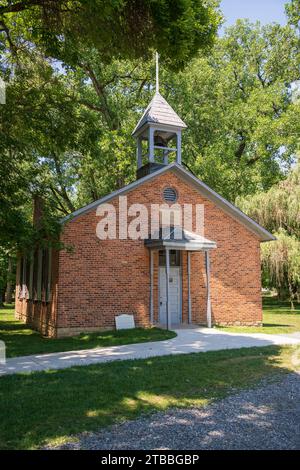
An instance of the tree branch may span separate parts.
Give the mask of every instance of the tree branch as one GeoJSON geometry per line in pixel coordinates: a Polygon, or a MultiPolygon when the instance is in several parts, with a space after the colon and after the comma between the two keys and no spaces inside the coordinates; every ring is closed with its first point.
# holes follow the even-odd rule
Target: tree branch
{"type": "Polygon", "coordinates": [[[94,88],[98,96],[102,101],[104,105],[104,106],[100,108],[100,109],[104,116],[108,125],[113,129],[111,130],[116,130],[118,127],[114,121],[114,117],[113,117],[108,105],[104,90],[104,86],[100,83],[95,74],[93,70],[89,64],[85,64],[81,63],[79,65],[87,74],[91,80],[94,88]]]}
{"type": "Polygon", "coordinates": [[[67,193],[66,188],[63,182],[63,175],[60,164],[59,160],[55,154],[54,152],[53,154],[54,162],[56,171],[61,189],[60,190],[56,189],[55,189],[57,193],[61,196],[67,205],[68,208],[72,213],[75,209],[67,193]]]}
{"type": "Polygon", "coordinates": [[[11,38],[10,33],[8,28],[4,22],[4,21],[0,19],[0,28],[1,26],[0,32],[3,31],[5,32],[7,40],[9,44],[10,50],[11,48],[12,53],[16,55],[17,49],[17,48],[13,42],[11,38]]]}
{"type": "Polygon", "coordinates": [[[67,5],[64,5],[64,8],[62,8],[63,4],[67,2],[59,0],[48,0],[47,2],[44,0],[25,0],[15,3],[9,2],[5,5],[0,7],[0,15],[11,13],[15,13],[23,11],[31,8],[37,6],[44,8],[49,7],[50,3],[55,6],[61,11],[70,11],[67,5]]]}
{"type": "Polygon", "coordinates": [[[104,114],[105,112],[104,108],[100,106],[96,105],[93,104],[85,100],[78,100],[78,104],[79,103],[85,106],[90,109],[101,113],[104,114]]]}
{"type": "Polygon", "coordinates": [[[58,197],[56,189],[51,185],[50,184],[50,189],[53,195],[58,203],[60,207],[58,209],[66,215],[68,215],[70,212],[66,209],[65,208],[62,203],[59,197],[58,197]]]}
{"type": "Polygon", "coordinates": [[[238,147],[236,151],[235,152],[235,156],[237,160],[240,160],[245,150],[246,146],[246,137],[242,134],[240,134],[240,139],[241,139],[238,147]]]}

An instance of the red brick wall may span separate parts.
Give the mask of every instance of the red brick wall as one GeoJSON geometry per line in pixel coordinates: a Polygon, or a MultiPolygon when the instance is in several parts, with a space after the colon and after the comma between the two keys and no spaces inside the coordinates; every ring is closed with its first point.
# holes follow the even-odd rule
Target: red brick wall
{"type": "MultiPolygon", "coordinates": [[[[80,331],[114,327],[114,316],[121,313],[134,313],[137,325],[144,326],[149,325],[149,254],[142,241],[122,240],[99,240],[96,235],[96,225],[100,219],[94,210],[82,215],[65,225],[61,241],[73,247],[73,252],[61,251],[59,255],[59,269],[57,315],[57,327],[59,336],[80,331]]],[[[258,238],[242,225],[200,195],[198,191],[184,182],[169,171],[127,193],[128,204],[140,203],[150,207],[150,203],[163,204],[162,191],[166,185],[171,186],[178,190],[178,204],[205,204],[205,237],[217,242],[217,249],[211,252],[211,291],[213,322],[225,324],[255,324],[261,322],[262,316],[260,286],[260,255],[258,238]]],[[[205,323],[206,306],[204,253],[191,253],[191,266],[192,316],[194,323],[205,323]]],[[[183,319],[187,321],[187,256],[184,252],[182,269],[183,277],[182,283],[183,319]]],[[[154,287],[154,315],[158,319],[158,256],[155,260],[154,287]]],[[[118,208],[118,197],[111,202],[118,208]]]]}

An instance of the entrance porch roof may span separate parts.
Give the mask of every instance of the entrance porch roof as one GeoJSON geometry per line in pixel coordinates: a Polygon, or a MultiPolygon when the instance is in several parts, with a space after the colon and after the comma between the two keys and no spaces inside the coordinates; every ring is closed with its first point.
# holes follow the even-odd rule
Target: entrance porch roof
{"type": "Polygon", "coordinates": [[[205,251],[217,248],[217,246],[215,242],[193,232],[190,232],[178,226],[179,227],[167,227],[161,228],[154,234],[144,241],[146,247],[150,249],[162,250],[167,249],[179,250],[192,251],[205,251]]]}

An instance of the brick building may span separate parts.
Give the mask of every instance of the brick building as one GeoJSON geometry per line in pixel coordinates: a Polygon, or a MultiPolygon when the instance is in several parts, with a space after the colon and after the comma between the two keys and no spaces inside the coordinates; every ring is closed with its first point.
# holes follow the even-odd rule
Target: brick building
{"type": "Polygon", "coordinates": [[[16,296],[16,316],[48,336],[62,336],[114,328],[116,316],[123,313],[133,314],[137,326],[163,325],[169,328],[183,324],[259,325],[262,321],[260,243],[275,239],[271,234],[185,169],[181,161],[181,134],[186,125],[157,91],[133,132],[137,142],[137,180],[123,188],[76,211],[62,221],[61,241],[73,250],[54,251],[39,249],[31,259],[22,258],[19,263],[16,296]],[[132,220],[140,238],[128,237],[132,220]],[[106,236],[99,237],[99,230],[105,226],[106,236]],[[143,227],[138,221],[142,211],[144,216],[143,227]],[[169,164],[169,158],[174,154],[177,160],[169,164]],[[124,223],[124,203],[127,219],[124,223]],[[108,217],[109,209],[113,215],[108,217]]]}

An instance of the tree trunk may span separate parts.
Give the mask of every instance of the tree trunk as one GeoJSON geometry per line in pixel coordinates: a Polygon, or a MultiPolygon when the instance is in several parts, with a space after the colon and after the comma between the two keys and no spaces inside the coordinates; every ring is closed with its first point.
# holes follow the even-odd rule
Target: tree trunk
{"type": "Polygon", "coordinates": [[[10,256],[9,256],[8,260],[7,279],[7,283],[5,295],[5,302],[10,304],[11,302],[12,304],[12,260],[10,256]]]}
{"type": "Polygon", "coordinates": [[[0,308],[4,307],[3,299],[3,295],[1,289],[0,290],[0,308]]]}
{"type": "Polygon", "coordinates": [[[294,295],[292,286],[289,282],[289,298],[291,306],[291,310],[295,311],[293,310],[295,310],[294,301],[293,303],[294,295]]]}
{"type": "Polygon", "coordinates": [[[287,290],[283,287],[277,287],[278,296],[278,300],[281,301],[286,301],[288,299],[287,290]]]}

